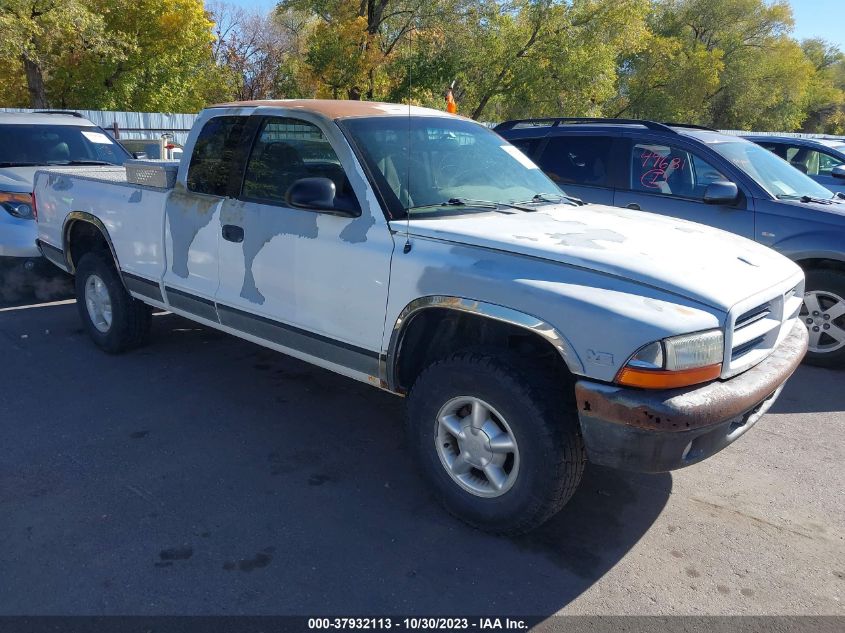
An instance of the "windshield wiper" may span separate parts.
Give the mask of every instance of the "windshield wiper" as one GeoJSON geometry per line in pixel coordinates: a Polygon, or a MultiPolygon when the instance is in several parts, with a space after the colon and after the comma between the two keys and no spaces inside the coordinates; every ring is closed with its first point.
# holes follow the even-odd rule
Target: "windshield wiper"
{"type": "Polygon", "coordinates": [[[426,208],[452,206],[463,206],[484,209],[500,209],[501,207],[512,208],[530,212],[535,210],[529,208],[520,206],[516,204],[504,202],[500,202],[485,200],[456,197],[443,202],[409,207],[407,211],[416,210],[426,208]]]}
{"type": "Polygon", "coordinates": [[[563,201],[566,201],[576,206],[582,206],[586,204],[584,201],[578,198],[558,193],[539,193],[534,195],[530,201],[524,202],[525,204],[547,202],[551,203],[563,201]]]}
{"type": "Polygon", "coordinates": [[[8,162],[0,162],[0,168],[19,167],[38,166],[42,163],[32,162],[14,162],[10,161],[8,162]]]}
{"type": "Polygon", "coordinates": [[[793,200],[805,203],[832,204],[836,203],[836,197],[829,199],[813,197],[814,196],[791,194],[780,194],[775,197],[779,200],[793,200]]]}
{"type": "Polygon", "coordinates": [[[93,160],[70,160],[66,161],[53,161],[48,163],[49,165],[54,166],[74,165],[75,166],[88,166],[86,165],[95,166],[101,165],[104,166],[115,166],[114,164],[107,161],[93,160]]]}

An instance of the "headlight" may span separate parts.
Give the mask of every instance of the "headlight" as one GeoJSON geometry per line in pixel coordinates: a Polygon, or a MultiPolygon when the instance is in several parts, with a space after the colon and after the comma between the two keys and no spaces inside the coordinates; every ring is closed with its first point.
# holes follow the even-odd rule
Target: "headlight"
{"type": "Polygon", "coordinates": [[[33,219],[34,215],[33,213],[32,198],[31,194],[25,194],[0,192],[0,207],[14,217],[22,219],[33,219]]]}
{"type": "Polygon", "coordinates": [[[721,330],[712,330],[693,334],[673,337],[645,345],[632,355],[617,375],[616,382],[621,385],[653,389],[663,389],[683,387],[714,380],[720,376],[724,351],[724,338],[721,330]]]}

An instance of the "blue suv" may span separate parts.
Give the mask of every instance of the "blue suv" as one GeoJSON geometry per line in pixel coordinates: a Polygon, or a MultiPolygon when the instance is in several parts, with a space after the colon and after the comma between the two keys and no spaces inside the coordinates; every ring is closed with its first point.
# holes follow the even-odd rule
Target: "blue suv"
{"type": "Polygon", "coordinates": [[[520,149],[553,179],[565,193],[589,203],[610,205],[668,215],[720,228],[772,247],[800,264],[808,277],[802,317],[810,330],[810,349],[806,361],[823,366],[845,367],[845,196],[830,191],[765,148],[746,140],[697,126],[622,119],[553,118],[509,121],[496,126],[495,131],[520,149]]]}

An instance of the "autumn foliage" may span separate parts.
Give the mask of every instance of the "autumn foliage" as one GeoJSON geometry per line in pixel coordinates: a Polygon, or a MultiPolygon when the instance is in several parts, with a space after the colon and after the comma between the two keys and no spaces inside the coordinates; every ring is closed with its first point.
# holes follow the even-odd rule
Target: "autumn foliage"
{"type": "Polygon", "coordinates": [[[446,91],[450,86],[460,113],[483,120],[554,115],[645,117],[667,121],[683,121],[729,128],[845,132],[845,55],[824,40],[797,41],[792,35],[793,19],[785,0],[343,0],[282,0],[269,14],[241,9],[218,0],[205,4],[200,0],[0,0],[0,84],[2,105],[172,111],[194,111],[211,102],[230,99],[301,97],[353,98],[404,101],[444,108],[446,91]]]}

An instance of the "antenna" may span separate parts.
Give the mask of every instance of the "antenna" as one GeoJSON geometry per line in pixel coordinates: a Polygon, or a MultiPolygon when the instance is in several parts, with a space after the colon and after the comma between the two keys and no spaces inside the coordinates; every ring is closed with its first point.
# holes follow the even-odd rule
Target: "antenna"
{"type": "Polygon", "coordinates": [[[408,30],[408,94],[407,98],[408,106],[408,124],[406,172],[406,238],[402,253],[407,254],[411,251],[412,247],[409,237],[410,225],[410,189],[411,167],[411,141],[412,137],[411,124],[411,105],[412,83],[412,43],[411,41],[413,28],[408,30]]]}

